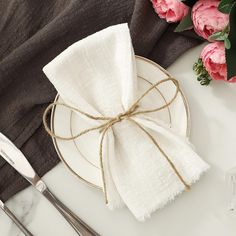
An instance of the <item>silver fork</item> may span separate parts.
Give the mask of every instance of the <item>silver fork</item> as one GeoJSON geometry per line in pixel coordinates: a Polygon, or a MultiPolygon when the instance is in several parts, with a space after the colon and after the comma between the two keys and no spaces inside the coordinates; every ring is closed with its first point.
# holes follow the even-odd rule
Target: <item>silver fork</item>
{"type": "Polygon", "coordinates": [[[9,209],[0,199],[0,207],[13,222],[15,223],[25,236],[33,236],[33,234],[25,228],[25,227],[17,218],[9,209]]]}

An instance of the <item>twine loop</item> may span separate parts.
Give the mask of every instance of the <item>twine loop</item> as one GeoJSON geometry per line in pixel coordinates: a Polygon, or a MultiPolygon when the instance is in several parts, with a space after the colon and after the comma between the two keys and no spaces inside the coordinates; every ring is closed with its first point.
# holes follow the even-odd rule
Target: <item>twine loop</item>
{"type": "Polygon", "coordinates": [[[164,109],[168,107],[173,103],[177,96],[180,89],[179,84],[177,80],[171,77],[161,80],[156,83],[151,85],[150,88],[145,91],[133,104],[129,109],[125,111],[120,113],[114,117],[100,116],[96,116],[87,113],[77,108],[68,105],[64,103],[60,103],[56,102],[49,104],[45,111],[43,115],[43,122],[46,132],[52,137],[63,140],[73,140],[78,138],[89,132],[98,130],[101,134],[101,137],[99,145],[99,153],[101,170],[103,183],[103,188],[105,196],[106,204],[108,201],[107,196],[107,192],[106,183],[103,164],[103,148],[104,138],[108,130],[113,127],[117,123],[124,121],[122,120],[127,120],[133,123],[137,127],[145,133],[150,140],[162,154],[165,158],[179,179],[185,187],[186,190],[190,189],[190,187],[185,181],[177,169],[174,164],[156,140],[143,126],[133,119],[133,117],[138,115],[156,112],[164,109]],[[53,107],[59,105],[60,105],[70,109],[90,119],[94,120],[105,121],[104,123],[84,130],[77,134],[69,137],[63,137],[56,134],[50,129],[47,123],[47,116],[49,112],[53,107]],[[148,93],[154,89],[159,85],[168,81],[172,81],[176,86],[176,90],[174,95],[169,102],[166,102],[166,104],[156,108],[155,109],[139,110],[141,101],[144,97],[148,95],[148,93]]]}

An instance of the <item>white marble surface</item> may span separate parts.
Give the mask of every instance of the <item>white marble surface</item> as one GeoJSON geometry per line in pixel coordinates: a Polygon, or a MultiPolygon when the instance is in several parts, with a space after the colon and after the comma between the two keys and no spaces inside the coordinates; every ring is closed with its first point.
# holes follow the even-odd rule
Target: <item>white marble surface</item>
{"type": "MultiPolygon", "coordinates": [[[[236,213],[227,212],[226,197],[225,171],[236,165],[236,148],[235,144],[236,136],[236,85],[217,82],[208,87],[201,87],[196,80],[191,68],[203,46],[200,46],[188,52],[168,69],[180,82],[189,101],[192,119],[191,138],[199,154],[211,164],[211,170],[188,192],[183,194],[165,208],[155,213],[152,218],[144,223],[137,222],[126,209],[110,211],[105,207],[102,193],[98,190],[89,187],[82,183],[66,169],[61,163],[47,174],[43,178],[54,193],[77,214],[104,236],[141,236],[145,235],[152,236],[220,236],[224,235],[231,236],[236,236],[236,213]]],[[[76,235],[73,230],[51,205],[30,186],[11,199],[6,204],[36,236],[71,236],[76,235]]],[[[15,225],[0,211],[0,236],[17,236],[21,235],[15,225]]]]}

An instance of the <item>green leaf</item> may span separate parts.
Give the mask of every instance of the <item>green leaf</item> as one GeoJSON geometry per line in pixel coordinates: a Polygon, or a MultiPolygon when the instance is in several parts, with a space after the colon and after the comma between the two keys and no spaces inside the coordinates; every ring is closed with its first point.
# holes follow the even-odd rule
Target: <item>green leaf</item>
{"type": "Polygon", "coordinates": [[[230,14],[230,30],[228,38],[231,44],[231,45],[230,49],[226,49],[226,55],[227,73],[227,79],[229,80],[234,76],[236,76],[236,3],[235,3],[232,8],[230,14]]]}
{"type": "Polygon", "coordinates": [[[181,32],[185,30],[187,30],[191,28],[192,28],[193,24],[191,17],[191,11],[189,11],[187,15],[183,18],[177,27],[176,26],[175,32],[181,32]]]}
{"type": "Polygon", "coordinates": [[[199,80],[201,85],[204,86],[205,86],[209,85],[212,79],[209,77],[205,77],[207,78],[201,78],[203,79],[199,80]]]}
{"type": "Polygon", "coordinates": [[[234,0],[221,0],[221,1],[218,7],[218,10],[222,12],[222,13],[229,14],[233,6],[236,1],[234,0]]]}
{"type": "Polygon", "coordinates": [[[220,32],[213,33],[213,34],[208,37],[208,40],[211,41],[216,41],[214,40],[219,41],[224,41],[225,39],[226,37],[227,39],[227,35],[220,31],[220,32]]]}
{"type": "Polygon", "coordinates": [[[224,43],[226,49],[230,49],[231,47],[231,43],[229,39],[227,38],[225,38],[224,43]]]}
{"type": "Polygon", "coordinates": [[[195,72],[197,76],[197,80],[201,83],[200,84],[205,86],[209,85],[212,79],[211,78],[209,75],[209,74],[203,64],[203,62],[201,58],[200,57],[196,63],[194,63],[193,69],[195,72]]]}
{"type": "Polygon", "coordinates": [[[182,0],[183,3],[188,6],[191,7],[199,0],[182,0]]]}

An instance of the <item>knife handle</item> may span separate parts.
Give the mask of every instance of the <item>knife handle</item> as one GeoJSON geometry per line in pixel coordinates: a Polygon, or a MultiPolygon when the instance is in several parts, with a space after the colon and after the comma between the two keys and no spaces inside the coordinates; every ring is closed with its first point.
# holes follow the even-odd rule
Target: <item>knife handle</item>
{"type": "Polygon", "coordinates": [[[93,230],[93,229],[77,216],[67,207],[58,199],[53,194],[47,187],[42,191],[42,193],[54,206],[68,222],[74,229],[77,233],[78,235],[83,236],[101,236],[93,230]]]}
{"type": "Polygon", "coordinates": [[[5,205],[1,205],[1,209],[8,215],[11,220],[15,223],[25,236],[32,236],[34,235],[30,233],[24,226],[16,217],[5,205]]]}

